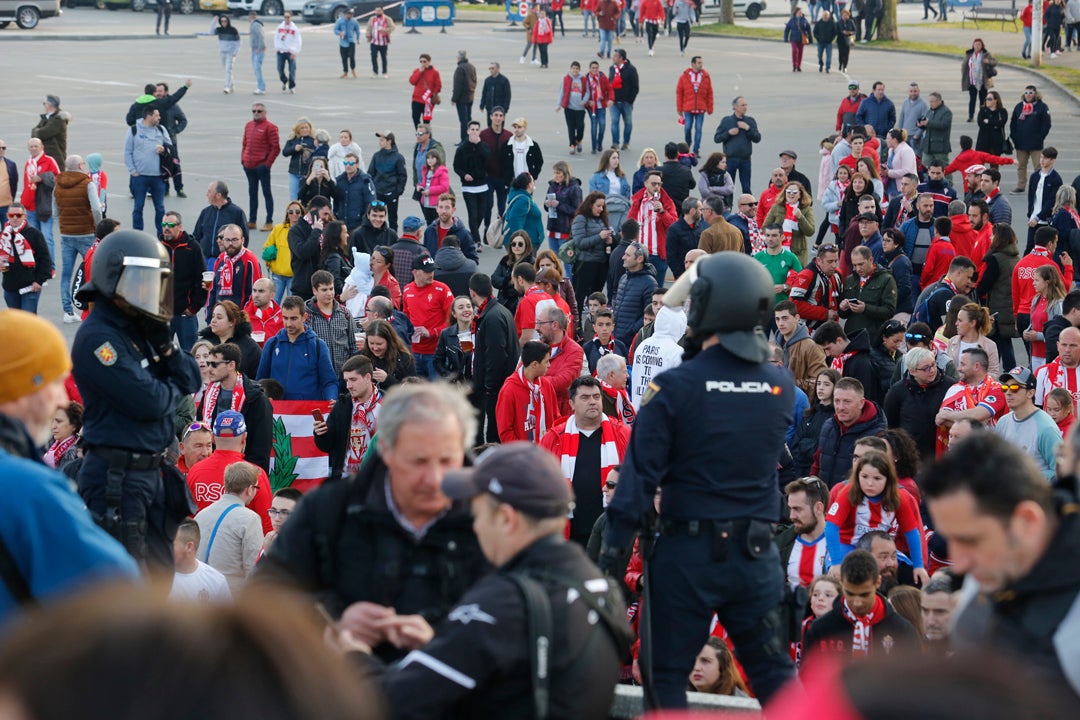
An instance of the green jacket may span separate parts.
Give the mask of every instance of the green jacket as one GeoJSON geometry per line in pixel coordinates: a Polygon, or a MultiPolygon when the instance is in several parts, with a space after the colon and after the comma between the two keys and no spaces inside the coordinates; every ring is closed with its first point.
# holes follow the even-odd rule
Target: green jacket
{"type": "Polygon", "coordinates": [[[897,289],[895,279],[887,269],[875,265],[874,271],[864,285],[860,289],[860,279],[857,273],[851,272],[844,280],[841,300],[859,300],[867,304],[863,313],[856,313],[842,309],[838,312],[842,318],[846,319],[845,332],[849,337],[857,330],[865,328],[872,339],[876,339],[882,325],[895,314],[897,302],[897,289]]]}

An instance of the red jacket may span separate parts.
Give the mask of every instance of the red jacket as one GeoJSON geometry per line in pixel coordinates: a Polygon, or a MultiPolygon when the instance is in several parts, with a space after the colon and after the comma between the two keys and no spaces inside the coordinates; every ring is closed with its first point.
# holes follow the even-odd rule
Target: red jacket
{"type": "Polygon", "coordinates": [[[957,255],[967,257],[978,264],[981,259],[973,257],[977,235],[970,225],[970,221],[966,213],[949,216],[953,224],[950,236],[957,255]]]}
{"type": "MultiPolygon", "coordinates": [[[[498,395],[496,409],[496,420],[499,433],[500,442],[505,443],[517,440],[528,441],[526,425],[530,392],[516,370],[506,378],[498,395]]],[[[539,382],[543,399],[545,423],[548,430],[553,428],[555,420],[555,412],[558,402],[551,381],[546,377],[539,377],[539,382]]]]}
{"type": "Polygon", "coordinates": [[[425,102],[424,94],[429,88],[433,94],[439,93],[442,88],[441,77],[438,71],[434,67],[430,66],[425,70],[418,68],[414,69],[409,79],[410,84],[414,86],[411,98],[412,102],[421,103],[425,102]]]}
{"type": "MultiPolygon", "coordinates": [[[[187,481],[190,490],[199,512],[222,497],[224,493],[224,472],[228,466],[244,460],[243,453],[217,449],[207,458],[199,462],[188,472],[187,481]]],[[[248,505],[249,509],[257,513],[262,523],[264,533],[269,533],[272,529],[268,512],[272,503],[272,494],[268,478],[264,470],[259,469],[258,487],[254,498],[248,505]]]]}
{"type": "MultiPolygon", "coordinates": [[[[23,185],[20,201],[26,211],[31,212],[36,212],[36,184],[31,182],[28,164],[24,164],[23,185]]],[[[43,153],[37,160],[37,173],[40,177],[46,173],[52,173],[55,179],[61,173],[55,160],[43,153]]],[[[56,232],[59,234],[59,227],[56,232]]]]}
{"type": "Polygon", "coordinates": [[[771,182],[768,187],[763,191],[759,197],[759,203],[756,218],[757,224],[759,228],[763,228],[766,215],[776,202],[779,196],[783,193],[784,187],[777,188],[771,182]]]}
{"type": "Polygon", "coordinates": [[[568,393],[570,384],[582,373],[584,353],[582,348],[568,333],[560,344],[552,346],[552,357],[546,377],[551,383],[555,391],[558,402],[556,417],[561,417],[571,412],[568,393]]]}
{"type": "Polygon", "coordinates": [[[453,293],[447,285],[438,281],[433,281],[428,285],[419,288],[415,283],[409,283],[405,288],[403,294],[403,310],[418,330],[421,326],[428,330],[429,336],[411,345],[413,354],[434,354],[441,331],[447,327],[454,299],[453,293]]]}
{"type": "Polygon", "coordinates": [[[280,306],[272,300],[266,308],[262,309],[257,308],[250,299],[243,309],[251,322],[253,335],[260,332],[264,334],[263,341],[256,340],[261,347],[267,339],[277,334],[283,327],[280,306]]]}
{"type": "Polygon", "coordinates": [[[554,39],[553,24],[550,17],[539,18],[532,29],[532,39],[535,44],[548,44],[552,43],[554,39]]]}
{"type": "Polygon", "coordinates": [[[974,261],[976,265],[978,276],[981,277],[985,269],[985,264],[984,259],[989,250],[992,240],[992,226],[988,220],[980,231],[971,230],[975,239],[972,244],[971,254],[967,256],[974,261]]]}
{"type": "MultiPolygon", "coordinates": [[[[1035,295],[1033,280],[1035,268],[1045,265],[1053,265],[1057,270],[1057,264],[1048,255],[1045,248],[1037,246],[1029,254],[1020,259],[1013,271],[1011,284],[1012,288],[1013,308],[1014,315],[1028,315],[1035,295]]],[[[1073,280],[1073,266],[1065,266],[1064,279],[1065,288],[1071,288],[1073,280]]]]}
{"type": "Polygon", "coordinates": [[[946,175],[956,172],[962,172],[967,168],[974,164],[1001,166],[1015,163],[1012,157],[998,156],[972,149],[961,151],[944,170],[946,175]]]}
{"type": "Polygon", "coordinates": [[[841,102],[836,115],[836,125],[835,130],[839,132],[842,128],[844,115],[849,114],[854,115],[858,110],[862,100],[866,98],[865,94],[860,93],[854,100],[849,96],[845,96],[841,102]]]}
{"type": "MultiPolygon", "coordinates": [[[[549,451],[559,460],[562,456],[562,439],[565,434],[567,419],[563,418],[540,441],[540,446],[549,451]]],[[[630,428],[624,424],[604,415],[603,422],[610,424],[614,431],[616,448],[620,462],[624,459],[631,433],[630,428]]],[[[572,482],[572,478],[567,479],[572,482]]]]}
{"type": "Polygon", "coordinates": [[[811,331],[819,325],[827,320],[829,310],[838,311],[839,299],[841,288],[839,275],[835,274],[827,278],[822,275],[818,269],[816,261],[812,261],[794,278],[788,298],[795,303],[799,316],[805,321],[811,331]]]}
{"type": "Polygon", "coordinates": [[[665,19],[665,11],[663,3],[659,0],[642,0],[640,8],[640,20],[645,22],[662,23],[665,19]]]}
{"type": "Polygon", "coordinates": [[[950,238],[939,237],[934,239],[928,251],[920,278],[920,291],[940,280],[947,274],[949,266],[957,254],[956,250],[950,238]]]}
{"type": "MultiPolygon", "coordinates": [[[[666,191],[661,189],[659,198],[663,207],[663,211],[657,215],[656,224],[656,254],[662,259],[666,259],[666,233],[669,227],[679,220],[680,216],[672,200],[666,191]]],[[[646,191],[645,187],[633,195],[630,209],[626,217],[628,219],[637,219],[646,191]]],[[[648,231],[643,227],[640,231],[638,242],[651,251],[650,239],[647,235],[648,231]]]]}
{"type": "Polygon", "coordinates": [[[681,74],[677,84],[676,95],[677,112],[682,113],[686,112],[698,114],[712,114],[714,109],[714,97],[710,74],[702,69],[702,77],[696,92],[691,78],[692,69],[688,69],[681,74]]]}
{"type": "Polygon", "coordinates": [[[280,152],[280,147],[278,127],[266,119],[257,121],[249,121],[245,127],[242,144],[241,162],[243,167],[247,169],[253,169],[263,165],[270,167],[280,152]]]}

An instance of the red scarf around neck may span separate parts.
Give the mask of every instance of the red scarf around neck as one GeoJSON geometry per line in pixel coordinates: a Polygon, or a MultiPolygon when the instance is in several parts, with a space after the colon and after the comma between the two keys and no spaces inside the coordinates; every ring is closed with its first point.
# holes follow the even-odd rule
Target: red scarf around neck
{"type": "Polygon", "coordinates": [[[233,262],[234,258],[230,257],[227,253],[223,252],[218,259],[218,265],[221,269],[219,277],[219,295],[227,297],[233,295],[234,269],[233,262]]]}
{"type": "Polygon", "coordinates": [[[525,430],[527,439],[532,442],[539,442],[547,431],[546,420],[545,403],[539,379],[530,382],[524,374],[524,367],[519,363],[517,373],[522,382],[529,391],[529,400],[526,410],[525,430]]]}
{"type": "Polygon", "coordinates": [[[72,434],[71,436],[53,444],[46,452],[43,458],[44,462],[51,468],[56,468],[58,463],[63,457],[79,439],[78,434],[72,434]]]}
{"type": "Polygon", "coordinates": [[[603,391],[606,395],[614,400],[617,418],[628,426],[632,426],[636,416],[636,412],[630,400],[626,388],[618,389],[610,385],[603,380],[599,380],[603,391]]]}
{"type": "Polygon", "coordinates": [[[28,225],[24,222],[17,230],[9,223],[5,225],[0,236],[0,257],[7,261],[17,257],[22,265],[27,268],[35,268],[36,262],[32,247],[27,239],[23,236],[21,231],[28,225]]]}
{"type": "MultiPolygon", "coordinates": [[[[220,382],[213,382],[206,389],[204,399],[203,415],[202,419],[204,423],[212,424],[215,416],[215,410],[222,388],[220,382]]],[[[242,376],[238,373],[235,384],[231,393],[231,410],[241,412],[245,401],[245,395],[242,376]]]]}
{"type": "Polygon", "coordinates": [[[880,595],[876,595],[873,609],[865,615],[859,616],[853,613],[849,607],[846,599],[842,599],[841,608],[844,618],[853,625],[852,655],[857,656],[869,655],[871,651],[873,626],[881,622],[887,614],[884,601],[880,595]]]}
{"type": "MultiPolygon", "coordinates": [[[[580,431],[576,423],[576,418],[572,415],[567,419],[565,431],[560,440],[560,462],[565,478],[572,483],[575,471],[580,439],[580,431]]],[[[607,476],[614,467],[620,463],[615,436],[615,430],[612,420],[606,417],[600,426],[601,438],[601,444],[599,478],[600,484],[599,491],[603,493],[603,487],[607,476]]]]}
{"type": "Polygon", "coordinates": [[[371,395],[367,401],[353,400],[353,410],[350,427],[348,450],[346,460],[345,471],[350,475],[358,470],[361,464],[376,430],[377,410],[382,398],[382,394],[373,388],[371,395]]]}

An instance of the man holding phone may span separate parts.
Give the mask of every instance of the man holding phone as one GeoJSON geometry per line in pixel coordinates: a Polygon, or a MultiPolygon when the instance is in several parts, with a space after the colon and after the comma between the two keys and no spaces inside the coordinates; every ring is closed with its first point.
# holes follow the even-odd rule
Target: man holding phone
{"type": "Polygon", "coordinates": [[[376,425],[383,394],[375,388],[372,377],[373,367],[371,360],[365,355],[354,355],[343,364],[342,372],[347,392],[340,395],[327,420],[318,409],[313,412],[315,445],[320,451],[328,453],[330,460],[330,482],[357,473],[376,432],[376,425]]]}
{"type": "Polygon", "coordinates": [[[313,290],[311,286],[311,275],[317,269],[321,246],[322,232],[325,225],[333,219],[330,200],[318,194],[310,200],[307,214],[292,224],[289,229],[288,240],[292,263],[293,274],[292,291],[305,301],[313,297],[313,290]]]}

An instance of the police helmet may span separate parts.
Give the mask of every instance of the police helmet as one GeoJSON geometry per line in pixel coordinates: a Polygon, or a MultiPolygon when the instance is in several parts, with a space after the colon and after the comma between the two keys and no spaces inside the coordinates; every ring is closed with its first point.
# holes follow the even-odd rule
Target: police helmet
{"type": "Polygon", "coordinates": [[[767,324],[775,295],[771,277],[760,263],[741,253],[733,252],[722,252],[700,258],[678,280],[664,297],[664,303],[677,309],[689,298],[690,304],[687,314],[688,326],[693,336],[701,340],[713,334],[717,335],[721,345],[736,355],[750,362],[762,362],[768,358],[768,342],[761,328],[767,324]]]}
{"type": "Polygon", "coordinates": [[[166,322],[173,317],[173,281],[169,256],[164,246],[150,234],[135,230],[122,230],[111,234],[102,240],[92,256],[90,280],[77,291],[79,301],[91,301],[101,298],[122,301],[131,313],[166,322]]]}

